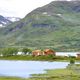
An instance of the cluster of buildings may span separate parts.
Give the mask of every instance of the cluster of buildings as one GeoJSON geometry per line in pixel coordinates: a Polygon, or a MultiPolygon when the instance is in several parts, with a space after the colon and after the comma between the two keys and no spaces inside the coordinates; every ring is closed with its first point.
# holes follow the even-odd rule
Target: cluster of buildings
{"type": "Polygon", "coordinates": [[[24,54],[24,52],[18,52],[17,55],[30,55],[36,56],[47,55],[56,55],[56,52],[50,49],[44,49],[46,50],[41,51],[43,50],[33,50],[32,53],[26,52],[28,53],[24,54]]]}
{"type": "Polygon", "coordinates": [[[80,52],[55,52],[54,50],[48,49],[46,49],[42,51],[40,50],[36,50],[32,51],[32,55],[36,56],[43,55],[51,55],[49,54],[57,56],[69,57],[73,56],[71,57],[79,57],[80,59],[80,52]]]}
{"type": "MultiPolygon", "coordinates": [[[[45,55],[53,55],[57,56],[70,57],[71,56],[76,57],[80,57],[80,52],[55,52],[54,50],[50,49],[44,49],[46,50],[41,51],[43,50],[33,50],[31,54],[28,52],[25,54],[28,55],[38,56],[45,55]]],[[[19,51],[17,55],[24,55],[24,53],[20,52],[19,51]]]]}
{"type": "Polygon", "coordinates": [[[47,55],[56,55],[55,51],[50,49],[46,49],[42,51],[40,50],[36,50],[32,51],[32,55],[34,56],[47,55]]]}

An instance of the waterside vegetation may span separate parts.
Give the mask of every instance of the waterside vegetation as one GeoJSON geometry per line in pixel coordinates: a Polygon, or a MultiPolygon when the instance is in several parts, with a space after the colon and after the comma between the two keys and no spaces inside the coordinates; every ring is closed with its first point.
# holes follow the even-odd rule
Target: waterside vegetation
{"type": "Polygon", "coordinates": [[[38,61],[69,61],[71,59],[71,62],[73,61],[73,59],[79,61],[80,60],[80,56],[76,57],[75,56],[56,56],[56,53],[55,50],[47,49],[46,50],[32,50],[28,48],[22,48],[22,49],[19,49],[19,48],[2,48],[0,49],[0,60],[35,60],[35,61],[38,60],[38,61]],[[43,55],[43,52],[44,52],[44,55],[43,55]],[[36,53],[35,51],[37,51],[36,53]],[[20,54],[19,52],[21,52],[20,54]],[[34,54],[35,53],[35,55],[34,54]],[[33,52],[34,52],[34,53],[33,52]],[[18,53],[19,53],[19,54],[18,53]]]}

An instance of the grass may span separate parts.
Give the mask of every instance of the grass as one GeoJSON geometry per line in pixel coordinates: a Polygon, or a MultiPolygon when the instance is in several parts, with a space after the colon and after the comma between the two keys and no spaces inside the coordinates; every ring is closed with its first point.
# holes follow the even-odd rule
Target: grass
{"type": "MultiPolygon", "coordinates": [[[[31,61],[29,60],[42,61],[70,61],[70,58],[69,57],[57,56],[53,56],[49,55],[45,56],[38,56],[26,55],[17,55],[15,56],[6,56],[0,57],[0,60],[27,60],[31,61]]],[[[80,61],[80,57],[75,58],[77,57],[72,58],[76,61],[80,61]]]]}
{"type": "Polygon", "coordinates": [[[25,79],[12,77],[0,77],[0,80],[25,80],[25,79]]]}

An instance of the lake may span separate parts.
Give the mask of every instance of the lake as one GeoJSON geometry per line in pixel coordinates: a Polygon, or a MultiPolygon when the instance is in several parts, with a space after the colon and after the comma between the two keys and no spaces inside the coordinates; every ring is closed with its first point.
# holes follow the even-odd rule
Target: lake
{"type": "Polygon", "coordinates": [[[47,72],[44,70],[49,69],[55,69],[62,68],[66,68],[66,66],[70,63],[66,62],[55,62],[41,61],[14,61],[4,60],[0,60],[0,76],[7,76],[20,77],[26,78],[30,77],[30,74],[34,74],[43,73],[47,72]]]}

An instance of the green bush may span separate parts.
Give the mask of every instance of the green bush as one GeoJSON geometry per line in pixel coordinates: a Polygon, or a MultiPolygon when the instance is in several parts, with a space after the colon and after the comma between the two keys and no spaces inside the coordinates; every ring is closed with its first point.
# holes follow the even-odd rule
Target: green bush
{"type": "Polygon", "coordinates": [[[31,49],[25,48],[24,49],[23,47],[22,52],[24,52],[25,55],[27,52],[31,53],[32,52],[31,49]]]}
{"type": "Polygon", "coordinates": [[[75,59],[70,59],[70,64],[75,64],[75,59]]]}

